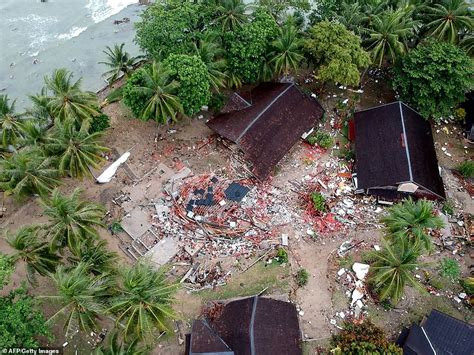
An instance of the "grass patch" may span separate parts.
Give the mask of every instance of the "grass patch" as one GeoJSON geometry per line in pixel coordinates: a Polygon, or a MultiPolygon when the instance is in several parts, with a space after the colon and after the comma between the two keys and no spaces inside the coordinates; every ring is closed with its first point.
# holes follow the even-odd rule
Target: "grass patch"
{"type": "Polygon", "coordinates": [[[290,275],[288,266],[282,266],[273,263],[267,264],[263,261],[256,264],[244,273],[233,275],[228,284],[224,286],[220,287],[215,290],[204,290],[197,293],[201,298],[204,303],[213,300],[221,300],[238,297],[252,296],[259,293],[266,288],[268,288],[266,292],[271,293],[277,291],[281,291],[285,293],[289,291],[289,287],[290,275]]]}
{"type": "Polygon", "coordinates": [[[106,99],[107,103],[111,103],[120,101],[123,97],[123,92],[124,84],[116,89],[112,90],[106,97],[106,99]]]}
{"type": "Polygon", "coordinates": [[[302,287],[306,285],[308,281],[309,277],[309,273],[304,269],[299,269],[296,275],[296,281],[299,287],[302,287]]]}
{"type": "Polygon", "coordinates": [[[470,178],[474,177],[474,161],[470,160],[467,160],[465,161],[459,165],[457,169],[462,176],[466,178],[470,178]]]}
{"type": "Polygon", "coordinates": [[[351,255],[347,255],[338,259],[338,263],[340,268],[352,269],[351,268],[354,263],[354,260],[352,256],[351,255]]]}

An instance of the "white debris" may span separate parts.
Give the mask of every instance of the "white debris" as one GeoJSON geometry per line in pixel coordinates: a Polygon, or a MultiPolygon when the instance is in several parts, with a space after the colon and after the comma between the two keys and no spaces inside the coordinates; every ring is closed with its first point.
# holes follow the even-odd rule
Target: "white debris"
{"type": "Polygon", "coordinates": [[[363,281],[365,278],[369,270],[370,266],[366,264],[358,263],[354,263],[352,267],[353,271],[355,272],[358,279],[363,281]]]}
{"type": "Polygon", "coordinates": [[[220,206],[224,206],[226,203],[226,201],[225,200],[221,200],[219,203],[220,206]]]}
{"type": "Polygon", "coordinates": [[[237,225],[238,224],[234,221],[230,221],[229,224],[229,225],[231,228],[235,228],[237,225]]]}
{"type": "Polygon", "coordinates": [[[334,319],[330,319],[330,324],[335,325],[337,324],[337,321],[334,319]]]}
{"type": "Polygon", "coordinates": [[[284,246],[288,246],[288,235],[286,234],[282,234],[281,237],[281,244],[284,246]]]}
{"type": "Polygon", "coordinates": [[[373,246],[376,251],[380,251],[381,249],[382,248],[378,245],[375,245],[373,246]]]}
{"type": "Polygon", "coordinates": [[[356,302],[364,297],[364,294],[357,288],[352,292],[351,301],[351,306],[353,306],[356,302]]]}
{"type": "Polygon", "coordinates": [[[467,295],[466,293],[461,293],[457,296],[459,296],[459,298],[464,299],[468,296],[467,295]]]}
{"type": "Polygon", "coordinates": [[[346,271],[345,268],[342,268],[337,272],[338,276],[342,276],[346,271]]]}
{"type": "Polygon", "coordinates": [[[458,303],[461,303],[462,300],[458,297],[456,296],[452,298],[458,303]]]}
{"type": "Polygon", "coordinates": [[[119,166],[125,162],[129,158],[130,154],[130,152],[126,152],[119,158],[108,167],[104,170],[104,171],[96,180],[97,182],[102,184],[105,183],[110,182],[113,177],[115,174],[119,166]]]}
{"type": "Polygon", "coordinates": [[[299,315],[302,316],[304,315],[304,311],[300,310],[302,311],[299,311],[299,315]]]}
{"type": "Polygon", "coordinates": [[[195,214],[193,213],[195,212],[190,211],[187,213],[187,217],[192,218],[193,218],[195,214]]]}
{"type": "Polygon", "coordinates": [[[344,319],[345,317],[345,313],[343,312],[341,312],[338,314],[340,318],[344,319]]]}

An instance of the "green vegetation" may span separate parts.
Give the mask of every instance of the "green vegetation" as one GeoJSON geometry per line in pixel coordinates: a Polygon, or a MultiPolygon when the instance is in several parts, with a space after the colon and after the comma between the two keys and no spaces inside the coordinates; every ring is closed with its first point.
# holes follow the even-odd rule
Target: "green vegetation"
{"type": "Polygon", "coordinates": [[[116,322],[124,325],[123,333],[126,340],[138,339],[143,340],[152,341],[156,331],[163,331],[170,330],[171,326],[169,320],[176,317],[172,308],[173,296],[178,286],[173,284],[168,284],[164,273],[165,269],[157,270],[147,263],[137,262],[133,267],[125,268],[120,279],[118,287],[118,295],[111,301],[111,305],[108,311],[116,315],[116,322]]]}
{"type": "Polygon", "coordinates": [[[54,271],[56,267],[60,262],[60,257],[51,251],[47,242],[42,240],[42,231],[40,226],[36,225],[28,225],[21,227],[15,234],[7,236],[7,242],[10,247],[14,249],[14,253],[10,257],[12,262],[15,264],[21,261],[26,263],[28,280],[33,283],[35,283],[35,273],[45,276],[49,273],[54,271]]]}
{"type": "Polygon", "coordinates": [[[92,176],[90,171],[90,167],[97,168],[102,160],[101,153],[109,149],[98,144],[101,137],[101,133],[97,132],[89,134],[86,130],[77,130],[76,126],[71,122],[61,123],[57,122],[52,131],[45,144],[45,148],[48,153],[58,159],[58,170],[61,175],[67,174],[74,177],[92,176]]]}
{"type": "Polygon", "coordinates": [[[208,69],[199,56],[180,55],[172,54],[165,60],[164,64],[167,69],[169,69],[171,78],[179,83],[176,94],[182,104],[184,113],[190,116],[200,111],[201,107],[208,104],[210,97],[210,85],[208,69]]]}
{"type": "Polygon", "coordinates": [[[474,86],[473,74],[474,70],[474,63],[464,51],[449,43],[435,42],[419,46],[402,58],[399,64],[395,69],[393,84],[403,101],[413,106],[425,119],[432,118],[438,120],[442,117],[451,115],[454,107],[464,100],[464,94],[474,86]]]}
{"type": "Polygon", "coordinates": [[[455,212],[455,206],[453,200],[449,199],[447,199],[443,202],[442,207],[442,211],[443,213],[448,215],[453,216],[455,212]]]}
{"type": "Polygon", "coordinates": [[[441,275],[448,278],[453,282],[457,281],[460,275],[461,270],[460,269],[460,265],[458,261],[454,259],[445,257],[441,260],[439,264],[440,272],[441,275]]]}
{"type": "Polygon", "coordinates": [[[309,274],[307,270],[303,269],[299,269],[296,275],[296,281],[298,286],[301,287],[305,286],[307,283],[309,278],[309,274]]]}
{"type": "Polygon", "coordinates": [[[398,241],[408,240],[414,249],[424,249],[430,252],[433,248],[431,238],[428,232],[432,229],[438,229],[442,228],[444,224],[440,217],[434,215],[432,203],[426,200],[413,201],[411,198],[391,207],[387,216],[383,217],[381,221],[385,224],[389,239],[394,243],[398,243],[398,241]]]}
{"type": "Polygon", "coordinates": [[[32,147],[33,148],[24,149],[17,153],[0,160],[0,190],[3,190],[5,195],[13,195],[18,198],[33,194],[44,195],[51,191],[53,187],[59,184],[58,173],[53,164],[54,160],[53,157],[46,157],[42,151],[38,148],[32,147]]]}
{"type": "Polygon", "coordinates": [[[11,257],[2,253],[0,253],[0,290],[6,285],[9,283],[11,275],[12,274],[14,270],[14,266],[12,262],[11,257]]]}
{"type": "Polygon", "coordinates": [[[171,72],[160,63],[154,61],[150,66],[146,66],[135,71],[127,81],[123,91],[124,103],[131,109],[135,116],[143,120],[153,119],[162,124],[177,120],[177,114],[184,112],[179,99],[176,95],[179,84],[171,78],[171,72]]]}
{"type": "Polygon", "coordinates": [[[337,334],[332,336],[331,345],[335,348],[331,351],[336,354],[372,354],[376,355],[389,354],[402,354],[402,349],[391,343],[387,339],[385,332],[374,324],[370,319],[367,319],[361,323],[351,322],[345,322],[341,331],[337,334]]]}
{"type": "Polygon", "coordinates": [[[309,144],[314,145],[316,144],[322,148],[327,149],[331,148],[333,146],[334,142],[333,138],[332,137],[329,133],[323,131],[319,131],[307,137],[306,140],[309,144]]]}
{"type": "Polygon", "coordinates": [[[459,165],[457,169],[462,176],[466,178],[470,178],[474,177],[474,161],[470,160],[467,160],[465,161],[459,165]]]}
{"type": "Polygon", "coordinates": [[[11,145],[14,145],[22,136],[22,127],[23,123],[19,115],[21,114],[15,113],[15,100],[10,105],[8,95],[0,95],[0,127],[1,141],[2,147],[6,149],[11,145]]]}
{"type": "Polygon", "coordinates": [[[81,190],[77,189],[73,191],[71,195],[67,196],[62,194],[57,189],[52,192],[51,197],[47,198],[43,198],[39,201],[44,208],[44,213],[49,219],[47,227],[47,237],[53,250],[67,246],[73,253],[78,253],[82,242],[91,238],[97,238],[98,234],[94,227],[103,225],[101,220],[104,216],[105,210],[103,206],[92,202],[81,200],[79,197],[81,190]]]}
{"type": "Polygon", "coordinates": [[[124,230],[120,222],[118,221],[113,221],[109,226],[109,228],[110,232],[114,235],[124,231],[124,230]]]}
{"type": "Polygon", "coordinates": [[[12,291],[7,295],[0,297],[0,327],[1,331],[0,344],[1,349],[18,347],[31,348],[35,348],[39,346],[38,336],[45,336],[52,340],[52,335],[50,330],[45,321],[43,314],[36,309],[37,304],[33,298],[28,295],[25,288],[22,287],[12,291]]]}
{"type": "Polygon", "coordinates": [[[274,67],[274,73],[277,75],[288,75],[292,72],[296,72],[304,58],[304,57],[301,53],[303,43],[299,36],[297,28],[290,22],[280,28],[278,36],[272,43],[272,51],[270,54],[271,59],[270,62],[274,67]]]}
{"type": "Polygon", "coordinates": [[[99,62],[99,64],[103,64],[110,68],[110,70],[103,74],[107,77],[107,81],[111,84],[117,80],[122,73],[126,77],[130,74],[137,60],[136,58],[130,56],[124,49],[124,43],[119,45],[115,44],[113,49],[107,45],[105,51],[102,52],[107,56],[107,61],[103,62],[99,62]]]}
{"type": "Polygon", "coordinates": [[[366,68],[370,63],[369,55],[361,48],[361,38],[347,30],[343,25],[324,21],[313,26],[309,31],[309,37],[305,43],[305,49],[307,53],[308,60],[312,62],[318,67],[317,78],[324,82],[333,82],[340,83],[344,85],[358,85],[360,81],[360,74],[359,69],[366,68]]]}
{"type": "Polygon", "coordinates": [[[110,127],[110,117],[106,114],[102,113],[102,114],[93,117],[89,128],[89,134],[93,134],[98,132],[102,132],[106,130],[106,129],[110,127]]]}
{"type": "Polygon", "coordinates": [[[283,248],[278,248],[277,252],[275,256],[275,259],[278,264],[287,264],[288,262],[288,252],[283,248]]]}
{"type": "Polygon", "coordinates": [[[326,212],[327,210],[326,201],[323,195],[319,192],[313,192],[311,193],[310,194],[310,198],[312,202],[314,210],[318,212],[326,212]]]}
{"type": "Polygon", "coordinates": [[[411,285],[421,291],[424,289],[413,275],[414,270],[422,265],[417,262],[418,255],[420,255],[419,250],[412,245],[405,239],[401,239],[392,245],[385,242],[384,248],[379,251],[375,251],[371,252],[371,256],[375,260],[371,265],[369,278],[369,282],[378,294],[381,300],[390,299],[393,303],[397,303],[403,295],[404,289],[407,284],[411,285]]]}

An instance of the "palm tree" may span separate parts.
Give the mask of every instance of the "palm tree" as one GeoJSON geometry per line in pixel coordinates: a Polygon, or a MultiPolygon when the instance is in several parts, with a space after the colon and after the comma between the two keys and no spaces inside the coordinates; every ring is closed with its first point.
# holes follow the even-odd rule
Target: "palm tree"
{"type": "Polygon", "coordinates": [[[49,223],[47,226],[47,235],[50,239],[50,243],[53,250],[66,244],[72,253],[79,255],[82,242],[85,240],[98,237],[98,234],[94,227],[99,226],[103,226],[101,219],[104,217],[105,211],[104,207],[98,204],[80,199],[81,189],[75,189],[70,196],[62,195],[56,188],[52,193],[50,198],[41,198],[40,202],[44,209],[44,213],[49,219],[49,223]]]}
{"type": "Polygon", "coordinates": [[[127,355],[131,354],[136,355],[144,355],[149,353],[145,348],[138,347],[138,340],[136,339],[127,344],[119,340],[119,331],[114,331],[110,336],[109,341],[107,347],[101,346],[97,348],[94,354],[97,355],[127,355]]]}
{"type": "Polygon", "coordinates": [[[278,75],[287,75],[292,71],[296,71],[304,57],[301,53],[302,42],[298,39],[298,35],[296,27],[290,24],[280,28],[280,33],[276,40],[272,43],[273,49],[272,53],[270,55],[272,58],[270,62],[274,67],[274,72],[278,75]]]}
{"type": "Polygon", "coordinates": [[[382,250],[370,252],[369,257],[375,261],[371,263],[368,282],[373,285],[375,289],[379,294],[381,300],[390,299],[396,304],[403,294],[405,285],[409,284],[422,291],[423,289],[416,279],[413,275],[414,270],[421,266],[417,261],[419,254],[419,249],[413,247],[407,240],[403,240],[395,244],[390,244],[386,242],[382,250]]]}
{"type": "Polygon", "coordinates": [[[87,264],[89,268],[89,271],[95,275],[104,274],[110,274],[115,272],[118,256],[116,253],[108,250],[106,241],[102,239],[97,241],[87,239],[82,241],[76,253],[74,251],[72,256],[67,259],[74,265],[78,265],[81,261],[87,264]]]}
{"type": "Polygon", "coordinates": [[[57,122],[54,127],[53,133],[47,140],[45,146],[47,152],[54,156],[58,157],[58,167],[60,174],[68,174],[74,177],[91,176],[90,167],[97,168],[100,161],[102,160],[101,153],[109,150],[105,147],[101,146],[98,142],[102,135],[101,131],[90,134],[85,130],[77,130],[74,123],[70,122],[61,123],[57,122]]]}
{"type": "Polygon", "coordinates": [[[156,270],[149,264],[144,262],[137,262],[135,265],[124,270],[123,274],[117,295],[112,301],[109,311],[117,315],[116,321],[122,325],[125,339],[138,339],[148,341],[153,340],[154,332],[169,330],[169,320],[175,317],[174,313],[172,309],[173,295],[178,286],[168,283],[165,278],[164,269],[156,270]]]}
{"type": "Polygon", "coordinates": [[[233,31],[242,26],[246,22],[248,17],[246,14],[247,7],[242,0],[218,0],[218,8],[219,16],[216,21],[221,25],[222,32],[224,33],[227,31],[233,31]]]}
{"type": "Polygon", "coordinates": [[[11,145],[14,146],[18,139],[22,137],[23,123],[21,120],[21,115],[16,113],[15,112],[15,99],[10,106],[8,95],[0,95],[0,127],[2,148],[7,148],[11,145]]]}
{"type": "Polygon", "coordinates": [[[403,54],[407,51],[407,42],[410,36],[413,35],[417,22],[411,19],[411,16],[404,11],[399,10],[395,11],[388,11],[381,14],[373,16],[371,27],[364,30],[368,36],[367,40],[363,42],[371,53],[372,59],[379,67],[383,64],[386,57],[393,63],[403,54]]]}
{"type": "Polygon", "coordinates": [[[348,29],[355,32],[355,33],[360,34],[361,30],[361,25],[367,18],[359,2],[350,3],[350,2],[343,1],[339,11],[333,12],[332,16],[348,29]]]}
{"type": "Polygon", "coordinates": [[[22,150],[8,158],[4,158],[0,160],[0,190],[4,190],[6,194],[11,194],[20,197],[31,194],[36,194],[43,195],[49,193],[54,186],[59,185],[58,176],[58,171],[53,166],[53,158],[45,157],[43,152],[39,149],[34,147],[22,150]]]}
{"type": "Polygon", "coordinates": [[[72,73],[63,68],[54,70],[51,77],[45,77],[45,84],[49,94],[50,91],[53,96],[48,96],[48,102],[47,107],[55,118],[62,122],[69,120],[77,122],[80,125],[87,128],[92,117],[101,113],[97,110],[98,102],[96,94],[89,92],[84,92],[80,90],[81,78],[74,82],[72,80],[72,73]]]}
{"type": "Polygon", "coordinates": [[[41,123],[38,119],[32,119],[30,120],[26,120],[23,125],[23,136],[20,142],[22,146],[37,146],[42,147],[45,143],[47,139],[47,127],[41,123]]]}
{"type": "Polygon", "coordinates": [[[149,98],[147,101],[139,118],[145,120],[152,116],[158,123],[166,124],[168,120],[177,121],[177,113],[183,113],[183,109],[178,97],[175,94],[178,87],[179,83],[171,78],[170,71],[161,64],[155,61],[148,67],[143,70],[143,82],[142,86],[136,86],[133,90],[139,94],[149,98]]]}
{"type": "Polygon", "coordinates": [[[107,80],[110,84],[117,80],[122,72],[126,78],[130,74],[133,69],[134,65],[136,64],[137,58],[130,56],[128,52],[124,51],[124,43],[119,45],[115,44],[113,49],[106,45],[106,50],[102,52],[107,55],[107,61],[99,62],[99,64],[103,64],[110,68],[110,70],[104,73],[103,76],[108,76],[107,80]]]}
{"type": "Polygon", "coordinates": [[[413,247],[421,249],[432,250],[432,242],[428,232],[431,229],[437,229],[442,228],[444,224],[441,218],[434,215],[432,203],[425,200],[419,200],[414,202],[411,198],[391,207],[388,215],[382,218],[382,221],[385,225],[390,239],[397,243],[404,240],[408,240],[413,247]]]}
{"type": "Polygon", "coordinates": [[[47,323],[56,325],[58,316],[65,316],[64,328],[66,332],[66,337],[78,330],[87,331],[96,331],[98,318],[106,312],[106,305],[105,298],[110,294],[109,290],[111,286],[111,280],[107,275],[91,276],[88,272],[88,266],[84,263],[80,263],[70,270],[63,266],[59,266],[56,271],[51,277],[57,289],[57,295],[40,296],[40,297],[61,305],[60,309],[48,319],[47,323]]]}
{"type": "Polygon", "coordinates": [[[217,42],[215,36],[212,34],[208,34],[204,39],[200,40],[196,43],[193,43],[193,48],[197,56],[199,56],[208,69],[209,79],[212,88],[217,92],[226,86],[227,75],[225,74],[226,66],[226,61],[223,57],[223,50],[217,42]]]}
{"type": "Polygon", "coordinates": [[[48,107],[49,99],[47,95],[47,90],[44,86],[39,93],[35,95],[30,95],[29,98],[32,103],[32,107],[27,110],[27,114],[33,118],[43,123],[50,125],[54,119],[53,114],[50,108],[48,107]]]}
{"type": "Polygon", "coordinates": [[[474,55],[474,36],[472,35],[467,35],[460,41],[459,45],[462,49],[466,51],[469,56],[473,57],[474,55]]]}
{"type": "Polygon", "coordinates": [[[431,4],[423,8],[422,18],[425,23],[423,29],[427,36],[440,41],[446,41],[453,44],[458,43],[462,35],[468,33],[472,33],[474,21],[473,23],[472,11],[469,7],[469,4],[464,0],[443,0],[439,3],[431,4]]]}
{"type": "Polygon", "coordinates": [[[12,256],[13,262],[24,261],[27,265],[27,273],[28,279],[31,283],[35,282],[34,272],[36,272],[45,277],[49,273],[54,271],[56,267],[60,262],[61,258],[49,249],[48,243],[40,241],[41,226],[33,225],[22,227],[14,234],[7,237],[7,242],[15,251],[12,256]]]}

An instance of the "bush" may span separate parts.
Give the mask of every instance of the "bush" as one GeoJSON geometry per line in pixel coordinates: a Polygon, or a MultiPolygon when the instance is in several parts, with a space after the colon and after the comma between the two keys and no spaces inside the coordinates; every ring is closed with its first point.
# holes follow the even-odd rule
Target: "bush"
{"type": "MultiPolygon", "coordinates": [[[[123,93],[123,98],[124,104],[130,108],[135,117],[140,117],[148,99],[149,99],[148,95],[142,92],[138,92],[134,87],[141,87],[146,83],[144,82],[145,66],[134,71],[132,75],[128,78],[124,86],[123,93]]],[[[146,119],[150,119],[152,117],[146,117],[146,119]]]]}
{"type": "Polygon", "coordinates": [[[461,284],[463,288],[467,295],[474,296],[474,277],[467,277],[461,281],[461,284]]]}
{"type": "Polygon", "coordinates": [[[7,255],[0,253],[0,288],[1,290],[4,286],[8,284],[10,280],[10,277],[14,270],[14,267],[11,258],[7,255]]]}
{"type": "Polygon", "coordinates": [[[455,208],[453,201],[449,199],[446,199],[443,204],[442,207],[442,212],[445,214],[452,216],[454,215],[454,206],[455,208]]]}
{"type": "Polygon", "coordinates": [[[311,200],[313,204],[314,209],[319,212],[324,212],[327,210],[325,202],[326,202],[324,196],[319,192],[312,192],[310,195],[311,200]]]}
{"type": "Polygon", "coordinates": [[[141,20],[136,23],[136,35],[135,40],[142,50],[152,57],[158,60],[166,58],[172,53],[179,54],[186,54],[196,34],[195,32],[199,24],[200,14],[200,7],[197,3],[178,1],[163,1],[149,6],[141,15],[141,20]]]}
{"type": "Polygon", "coordinates": [[[321,131],[319,131],[312,135],[311,135],[306,139],[309,144],[314,145],[316,144],[322,148],[327,149],[333,146],[334,142],[333,139],[329,133],[321,131]]]}
{"type": "Polygon", "coordinates": [[[180,55],[172,54],[166,60],[163,64],[171,70],[171,76],[179,82],[179,86],[176,94],[182,103],[185,114],[191,116],[201,110],[202,106],[207,105],[210,99],[210,85],[208,69],[199,56],[180,55]]]}
{"type": "Polygon", "coordinates": [[[385,332],[380,328],[375,325],[368,319],[361,323],[349,322],[345,322],[342,329],[339,334],[333,335],[331,341],[331,345],[338,348],[339,353],[345,354],[351,354],[402,354],[402,349],[391,343],[387,340],[385,332]]]}
{"type": "Polygon", "coordinates": [[[112,235],[115,235],[119,233],[124,231],[124,230],[119,221],[114,221],[109,225],[109,229],[112,235]]]}
{"type": "Polygon", "coordinates": [[[458,261],[457,260],[445,257],[440,262],[440,272],[442,276],[449,278],[453,282],[459,278],[460,272],[460,265],[458,261]]]}
{"type": "Polygon", "coordinates": [[[106,102],[109,104],[115,102],[117,102],[123,99],[123,93],[124,85],[121,86],[111,91],[106,97],[106,102]]]}
{"type": "Polygon", "coordinates": [[[0,342],[0,349],[14,347],[35,348],[39,346],[39,342],[36,338],[39,336],[45,336],[52,340],[52,335],[47,325],[43,314],[36,310],[36,304],[34,299],[28,295],[25,288],[20,288],[10,292],[7,296],[0,297],[0,327],[1,331],[0,342]]]}
{"type": "Polygon", "coordinates": [[[101,132],[110,127],[110,120],[109,116],[103,113],[101,114],[93,117],[89,128],[89,133],[92,134],[97,132],[101,132]]]}
{"type": "Polygon", "coordinates": [[[224,41],[226,49],[228,66],[231,73],[240,78],[246,83],[255,83],[259,78],[260,70],[264,62],[265,56],[269,49],[271,43],[275,38],[278,33],[278,26],[273,17],[261,9],[259,9],[255,12],[253,21],[245,24],[241,27],[224,35],[224,41]]]}
{"type": "Polygon", "coordinates": [[[223,95],[225,94],[218,93],[214,93],[211,97],[209,101],[209,107],[210,109],[216,111],[214,112],[219,112],[224,106],[227,100],[227,96],[223,95]]]}
{"type": "Polygon", "coordinates": [[[462,176],[466,178],[470,178],[474,177],[474,161],[470,160],[467,160],[465,161],[459,165],[457,169],[462,176]]]}
{"type": "Polygon", "coordinates": [[[464,108],[457,108],[454,112],[453,116],[456,121],[461,122],[461,123],[465,121],[466,116],[466,112],[464,108]]]}
{"type": "Polygon", "coordinates": [[[279,248],[275,257],[275,259],[279,264],[283,264],[288,263],[288,255],[287,251],[283,248],[279,248]]]}
{"type": "Polygon", "coordinates": [[[401,100],[411,105],[426,119],[433,117],[436,121],[441,117],[451,115],[454,107],[465,100],[465,92],[469,91],[474,85],[473,73],[474,69],[473,62],[464,51],[452,44],[439,42],[435,42],[427,45],[421,45],[404,56],[394,71],[393,87],[399,93],[401,100]]]}
{"type": "Polygon", "coordinates": [[[299,269],[296,275],[296,281],[298,286],[301,287],[305,286],[307,284],[309,277],[309,273],[304,269],[299,269]]]}

